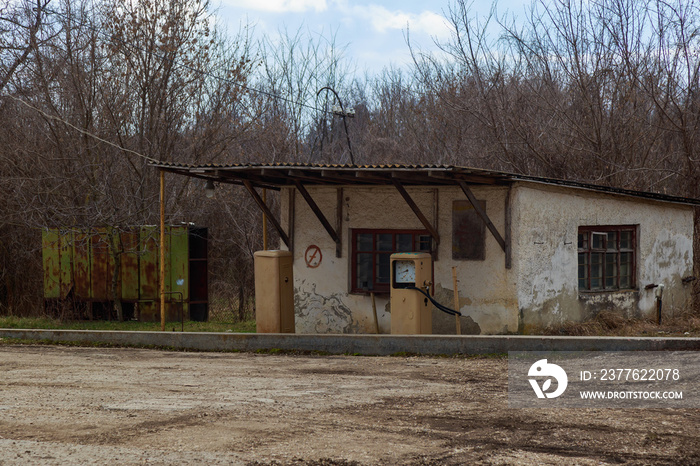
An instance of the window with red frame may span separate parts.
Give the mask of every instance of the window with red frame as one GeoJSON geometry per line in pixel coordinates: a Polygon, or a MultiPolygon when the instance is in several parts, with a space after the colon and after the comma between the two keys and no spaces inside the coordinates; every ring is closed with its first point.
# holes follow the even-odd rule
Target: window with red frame
{"type": "Polygon", "coordinates": [[[390,255],[397,252],[432,252],[432,238],[426,230],[391,230],[369,229],[353,229],[352,234],[352,249],[351,253],[352,269],[351,291],[356,293],[372,291],[377,292],[388,292],[390,283],[390,255]]]}
{"type": "Polygon", "coordinates": [[[637,230],[636,226],[581,226],[578,232],[578,286],[580,291],[599,291],[633,289],[636,285],[636,255],[637,247],[636,234],[637,230]]]}

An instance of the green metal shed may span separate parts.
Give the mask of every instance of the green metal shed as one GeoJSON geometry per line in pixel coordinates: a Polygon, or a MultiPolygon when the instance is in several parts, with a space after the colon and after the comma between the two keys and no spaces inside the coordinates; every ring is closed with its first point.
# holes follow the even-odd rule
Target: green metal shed
{"type": "MultiPolygon", "coordinates": [[[[113,317],[115,296],[120,297],[125,318],[143,321],[160,321],[159,258],[159,229],[153,225],[121,228],[106,227],[88,228],[56,228],[43,230],[42,243],[44,278],[44,297],[46,309],[52,312],[70,310],[82,318],[108,319],[113,317]]],[[[173,321],[184,319],[203,321],[208,320],[207,229],[188,225],[166,226],[165,265],[166,320],[173,321]]]]}

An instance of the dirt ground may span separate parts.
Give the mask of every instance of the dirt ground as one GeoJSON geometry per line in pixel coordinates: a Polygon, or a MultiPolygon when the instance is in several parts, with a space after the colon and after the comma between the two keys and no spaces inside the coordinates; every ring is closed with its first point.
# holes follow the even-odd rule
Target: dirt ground
{"type": "Polygon", "coordinates": [[[237,353],[190,353],[147,350],[0,345],[0,464],[145,464],[154,465],[187,464],[293,465],[419,464],[700,464],[700,410],[510,409],[507,403],[507,360],[496,358],[471,359],[457,358],[320,356],[237,353]]]}

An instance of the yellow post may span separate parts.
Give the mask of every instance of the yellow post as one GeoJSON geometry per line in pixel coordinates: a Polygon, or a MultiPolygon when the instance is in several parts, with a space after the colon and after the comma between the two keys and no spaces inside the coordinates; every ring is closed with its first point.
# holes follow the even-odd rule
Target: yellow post
{"type": "MultiPolygon", "coordinates": [[[[263,236],[263,250],[268,250],[267,224],[267,217],[265,213],[263,212],[262,222],[263,236]]],[[[266,192],[267,192],[265,188],[263,188],[262,193],[262,197],[263,203],[267,204],[266,203],[266,192]]]]}
{"type": "Polygon", "coordinates": [[[376,335],[380,333],[378,322],[376,306],[375,294],[374,292],[370,292],[370,293],[372,304],[373,315],[374,321],[376,335]]]}
{"type": "Polygon", "coordinates": [[[159,262],[160,270],[160,303],[161,325],[161,331],[165,331],[165,201],[164,197],[165,193],[164,184],[164,172],[162,169],[160,172],[160,264],[159,262]]]}

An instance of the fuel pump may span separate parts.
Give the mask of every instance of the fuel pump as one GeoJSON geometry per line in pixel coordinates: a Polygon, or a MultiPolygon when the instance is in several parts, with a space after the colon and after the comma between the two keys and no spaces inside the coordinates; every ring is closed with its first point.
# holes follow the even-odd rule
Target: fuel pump
{"type": "Polygon", "coordinates": [[[432,283],[432,260],[430,254],[424,253],[397,253],[391,255],[391,288],[390,292],[391,314],[391,334],[432,334],[432,313],[428,303],[428,299],[414,288],[430,286],[432,283]]]}
{"type": "Polygon", "coordinates": [[[390,256],[391,282],[390,296],[391,310],[391,334],[432,334],[432,314],[431,303],[440,311],[453,315],[462,315],[459,312],[448,308],[435,301],[430,295],[430,288],[432,284],[432,256],[427,253],[395,253],[390,256]]]}

